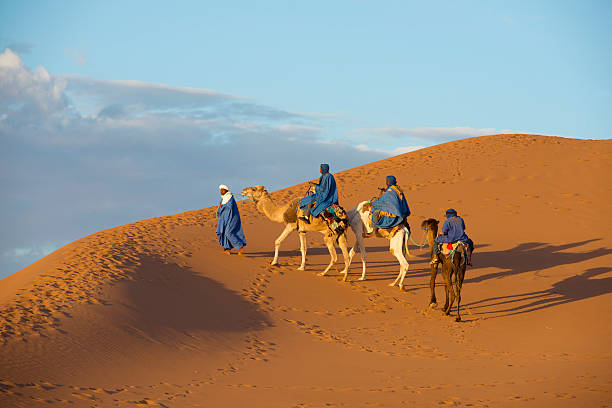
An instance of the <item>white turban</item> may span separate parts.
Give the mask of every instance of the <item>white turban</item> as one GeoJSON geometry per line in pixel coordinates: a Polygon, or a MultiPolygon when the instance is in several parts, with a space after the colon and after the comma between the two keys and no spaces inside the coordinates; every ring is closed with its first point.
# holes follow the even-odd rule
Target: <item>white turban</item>
{"type": "Polygon", "coordinates": [[[221,205],[225,205],[233,196],[228,187],[227,186],[222,184],[222,185],[219,186],[219,190],[226,190],[226,193],[222,195],[222,198],[221,205]]]}

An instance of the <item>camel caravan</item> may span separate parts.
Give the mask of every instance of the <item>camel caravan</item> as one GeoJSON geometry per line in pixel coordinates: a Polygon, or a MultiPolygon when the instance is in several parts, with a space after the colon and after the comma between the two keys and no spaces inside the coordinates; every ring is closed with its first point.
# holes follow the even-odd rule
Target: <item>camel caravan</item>
{"type": "MultiPolygon", "coordinates": [[[[323,240],[330,253],[330,264],[317,276],[325,276],[338,260],[335,245],[339,246],[343,254],[344,268],[339,273],[343,275],[343,281],[347,281],[349,268],[356,253],[360,252],[362,263],[362,273],[359,281],[366,281],[366,263],[367,259],[364,238],[375,237],[386,238],[389,242],[389,251],[398,260],[400,267],[397,277],[389,286],[398,286],[402,291],[403,282],[409,267],[408,257],[412,256],[409,251],[408,244],[411,237],[411,230],[407,221],[410,211],[405,197],[394,176],[386,176],[386,188],[382,189],[380,197],[360,202],[355,208],[346,211],[338,205],[338,196],[335,179],[329,171],[329,165],[323,163],[320,168],[321,177],[318,182],[311,182],[306,196],[278,206],[272,199],[265,187],[260,185],[243,189],[241,194],[252,200],[258,210],[272,221],[285,224],[284,229],[275,241],[274,257],[270,265],[278,265],[279,250],[282,243],[292,231],[297,231],[300,239],[301,263],[297,270],[305,270],[307,249],[305,232],[320,232],[323,236],[323,240]],[[354,247],[348,250],[347,233],[350,227],[356,239],[354,247]]],[[[443,311],[448,316],[454,303],[457,302],[457,321],[461,321],[460,312],[461,290],[467,266],[471,264],[471,254],[473,250],[473,243],[465,233],[465,223],[453,208],[446,211],[447,218],[442,227],[442,234],[438,235],[438,221],[434,219],[426,219],[422,224],[429,245],[431,258],[430,266],[431,270],[430,286],[431,290],[430,307],[436,307],[435,282],[440,264],[445,284],[446,300],[443,311]]]]}

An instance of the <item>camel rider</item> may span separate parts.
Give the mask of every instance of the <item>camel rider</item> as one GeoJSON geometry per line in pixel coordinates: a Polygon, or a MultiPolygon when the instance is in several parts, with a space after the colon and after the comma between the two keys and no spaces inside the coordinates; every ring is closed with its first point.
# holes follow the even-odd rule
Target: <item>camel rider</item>
{"type": "Polygon", "coordinates": [[[320,164],[320,171],[321,175],[318,182],[308,182],[315,185],[315,194],[310,195],[300,200],[300,208],[303,211],[300,219],[308,223],[310,222],[310,215],[317,217],[325,209],[334,204],[338,204],[338,193],[334,176],[329,171],[329,164],[320,164]]]}
{"type": "Polygon", "coordinates": [[[473,241],[469,238],[465,232],[466,227],[463,218],[458,216],[455,209],[449,208],[451,209],[446,210],[446,218],[441,229],[442,235],[438,235],[435,239],[435,243],[439,244],[434,246],[434,254],[440,254],[440,243],[454,243],[458,241],[462,241],[468,245],[468,257],[467,264],[471,266],[471,258],[474,247],[473,241]]]}
{"type": "Polygon", "coordinates": [[[387,188],[382,196],[378,199],[372,202],[372,221],[373,227],[381,229],[390,229],[402,223],[410,214],[410,210],[403,192],[397,184],[397,179],[393,176],[386,176],[386,182],[387,188]]]}

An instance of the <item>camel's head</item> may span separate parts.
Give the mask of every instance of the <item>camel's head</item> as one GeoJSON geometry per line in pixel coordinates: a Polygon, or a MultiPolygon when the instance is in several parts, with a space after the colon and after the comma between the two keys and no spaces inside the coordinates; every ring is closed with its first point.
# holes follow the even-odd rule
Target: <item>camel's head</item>
{"type": "Polygon", "coordinates": [[[427,219],[422,222],[421,227],[426,230],[430,230],[434,232],[434,235],[437,234],[439,222],[438,220],[432,218],[428,219],[427,219]]]}
{"type": "Polygon", "coordinates": [[[247,197],[251,199],[256,202],[260,200],[266,193],[267,195],[267,191],[264,186],[260,185],[257,186],[244,188],[241,193],[242,195],[247,197]]]}
{"type": "Polygon", "coordinates": [[[374,229],[371,223],[371,215],[373,206],[370,201],[365,201],[358,204],[357,210],[361,219],[365,229],[368,234],[372,233],[374,229]]]}

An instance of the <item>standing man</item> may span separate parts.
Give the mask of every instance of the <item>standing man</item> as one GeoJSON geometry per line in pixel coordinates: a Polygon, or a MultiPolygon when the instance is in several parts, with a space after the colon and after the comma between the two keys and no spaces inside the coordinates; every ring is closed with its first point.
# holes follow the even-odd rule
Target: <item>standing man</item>
{"type": "Polygon", "coordinates": [[[320,164],[320,171],[321,175],[318,183],[310,182],[310,183],[315,185],[315,194],[310,195],[302,199],[300,203],[300,209],[303,210],[301,218],[305,223],[310,223],[310,215],[316,217],[324,210],[334,204],[338,204],[338,193],[334,176],[329,171],[329,164],[320,164]],[[313,203],[317,203],[311,209],[310,207],[313,203]]]}
{"type": "Polygon", "coordinates": [[[220,185],[219,188],[222,199],[217,210],[217,226],[216,231],[220,244],[224,249],[224,253],[229,255],[232,248],[238,249],[238,256],[244,256],[243,249],[246,244],[245,236],[242,229],[240,216],[236,202],[232,194],[226,185],[220,185]]]}

